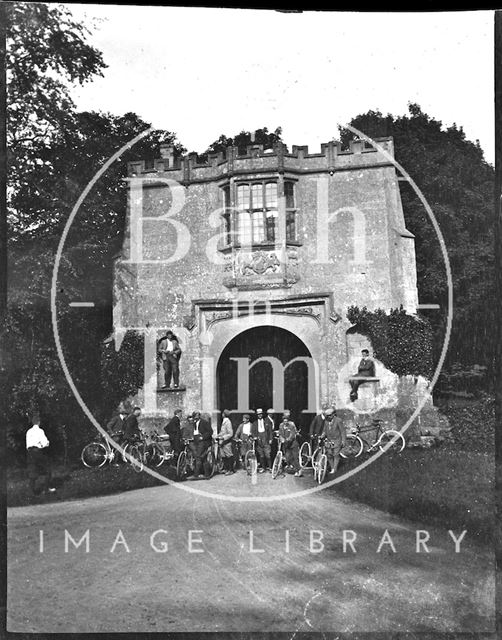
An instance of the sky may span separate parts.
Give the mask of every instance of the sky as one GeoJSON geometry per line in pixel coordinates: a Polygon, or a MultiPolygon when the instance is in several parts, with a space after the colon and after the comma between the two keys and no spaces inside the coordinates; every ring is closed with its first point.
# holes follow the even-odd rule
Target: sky
{"type": "Polygon", "coordinates": [[[487,161],[494,163],[493,38],[493,12],[400,13],[312,12],[289,14],[266,10],[100,5],[68,5],[75,16],[92,28],[88,41],[101,50],[108,65],[103,76],[72,92],[78,108],[108,111],[118,116],[130,110],[157,127],[173,131],[188,150],[201,152],[223,133],[230,136],[244,130],[283,127],[283,140],[289,145],[309,145],[311,153],[320,150],[320,144],[337,137],[338,127],[370,109],[398,115],[406,114],[408,102],[417,102],[427,114],[448,125],[462,126],[468,139],[479,140],[487,161]]]}

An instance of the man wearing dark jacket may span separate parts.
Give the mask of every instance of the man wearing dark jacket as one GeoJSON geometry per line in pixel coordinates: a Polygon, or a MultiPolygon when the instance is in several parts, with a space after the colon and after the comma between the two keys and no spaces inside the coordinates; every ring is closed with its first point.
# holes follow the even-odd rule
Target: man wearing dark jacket
{"type": "Polygon", "coordinates": [[[271,446],[273,435],[273,433],[270,421],[264,418],[263,411],[261,408],[256,410],[256,419],[252,426],[252,433],[255,433],[257,438],[257,451],[261,466],[258,472],[262,473],[265,471],[270,470],[271,466],[270,462],[271,446]]]}
{"type": "Polygon", "coordinates": [[[170,388],[172,376],[175,389],[179,387],[179,361],[182,352],[178,340],[172,331],[167,331],[166,335],[160,339],[158,346],[158,351],[161,358],[165,374],[165,383],[163,388],[170,388]]]}
{"type": "Polygon", "coordinates": [[[318,438],[323,431],[326,418],[326,408],[324,405],[320,414],[316,416],[312,421],[310,425],[309,432],[309,437],[312,441],[313,437],[318,438]]]}
{"type": "Polygon", "coordinates": [[[326,411],[326,419],[321,437],[326,438],[326,452],[330,469],[330,474],[334,475],[337,469],[341,450],[346,444],[346,431],[341,419],[335,414],[334,409],[331,408],[326,411]]]}
{"type": "Polygon", "coordinates": [[[375,366],[373,361],[369,357],[369,351],[366,349],[362,349],[362,358],[359,364],[357,374],[356,374],[350,378],[351,391],[350,396],[351,401],[355,401],[358,397],[358,389],[360,385],[364,383],[366,379],[375,377],[375,366]]]}
{"type": "Polygon", "coordinates": [[[127,417],[127,413],[121,412],[112,417],[106,425],[106,429],[109,435],[116,439],[120,443],[119,439],[123,436],[124,428],[124,424],[127,417]]]}
{"type": "Polygon", "coordinates": [[[141,413],[141,408],[136,406],[133,411],[126,419],[124,423],[124,442],[133,442],[139,440],[141,437],[141,433],[139,429],[138,418],[141,413]]]}
{"type": "Polygon", "coordinates": [[[173,418],[170,420],[164,428],[165,433],[169,436],[170,442],[176,456],[177,457],[183,448],[183,444],[181,434],[181,419],[182,413],[181,409],[175,410],[173,418]]]}
{"type": "Polygon", "coordinates": [[[193,442],[190,443],[190,447],[194,455],[195,460],[194,479],[198,479],[199,476],[203,468],[203,463],[208,450],[211,447],[213,431],[211,425],[206,421],[201,419],[200,412],[196,411],[192,413],[193,421],[193,442]]]}
{"type": "Polygon", "coordinates": [[[298,431],[294,422],[290,420],[290,410],[284,410],[283,419],[279,427],[279,441],[283,444],[286,461],[290,467],[293,467],[295,471],[294,475],[298,477],[302,476],[302,471],[299,462],[299,448],[297,438],[298,431]]]}

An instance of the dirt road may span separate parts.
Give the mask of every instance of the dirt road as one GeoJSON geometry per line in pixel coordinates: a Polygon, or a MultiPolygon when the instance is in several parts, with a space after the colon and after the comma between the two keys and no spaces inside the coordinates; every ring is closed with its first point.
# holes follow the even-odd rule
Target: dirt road
{"type": "MultiPolygon", "coordinates": [[[[379,511],[342,499],[332,491],[272,502],[227,502],[188,493],[169,485],[100,498],[10,509],[8,513],[8,630],[15,632],[281,631],[290,632],[409,631],[494,632],[494,565],[491,551],[474,546],[467,532],[456,554],[454,541],[447,531],[411,524],[379,511]],[[428,529],[430,538],[419,554],[416,550],[416,529],[428,529]],[[89,531],[78,548],[65,535],[65,529],[77,543],[89,531]]],[[[312,480],[287,477],[273,481],[269,475],[259,475],[256,486],[242,473],[231,477],[218,476],[209,481],[184,483],[198,489],[263,498],[312,486],[312,480]]]]}

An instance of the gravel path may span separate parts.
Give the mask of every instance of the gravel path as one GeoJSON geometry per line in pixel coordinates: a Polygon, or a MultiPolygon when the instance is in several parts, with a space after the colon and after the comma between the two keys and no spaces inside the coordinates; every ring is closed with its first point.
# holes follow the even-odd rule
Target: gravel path
{"type": "MultiPolygon", "coordinates": [[[[414,525],[380,511],[343,499],[332,490],[273,502],[231,502],[194,495],[170,485],[92,499],[8,509],[8,630],[14,632],[166,632],[195,631],[373,632],[408,631],[494,632],[494,562],[491,550],[474,546],[467,533],[458,554],[448,531],[414,525]],[[429,530],[428,552],[416,553],[416,528],[429,530]],[[65,529],[77,542],[89,529],[89,549],[86,553],[85,540],[78,549],[70,542],[65,553],[65,529]],[[343,552],[343,530],[356,532],[355,554],[348,544],[343,552]],[[396,552],[386,543],[376,552],[387,528],[396,552]],[[41,553],[39,531],[43,529],[44,549],[41,553]]],[[[229,477],[217,476],[210,481],[186,482],[185,486],[232,495],[265,498],[313,486],[311,478],[297,479],[290,476],[273,481],[269,475],[259,475],[257,485],[252,485],[244,473],[229,477]]]]}

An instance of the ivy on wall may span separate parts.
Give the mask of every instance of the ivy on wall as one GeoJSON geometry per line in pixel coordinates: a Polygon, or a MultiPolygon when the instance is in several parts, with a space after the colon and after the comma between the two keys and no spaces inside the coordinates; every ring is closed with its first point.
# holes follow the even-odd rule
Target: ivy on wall
{"type": "Polygon", "coordinates": [[[116,408],[127,397],[136,393],[144,385],[144,335],[134,331],[127,331],[120,348],[117,352],[113,341],[106,343],[103,347],[101,358],[101,370],[103,385],[107,406],[116,408]]]}
{"type": "Polygon", "coordinates": [[[433,376],[433,332],[430,323],[421,317],[407,314],[402,306],[398,309],[392,309],[389,314],[381,309],[370,311],[365,307],[361,309],[352,305],[347,312],[347,318],[358,332],[367,336],[372,344],[375,358],[380,361],[391,371],[401,376],[406,375],[423,376],[429,379],[433,376]]]}

